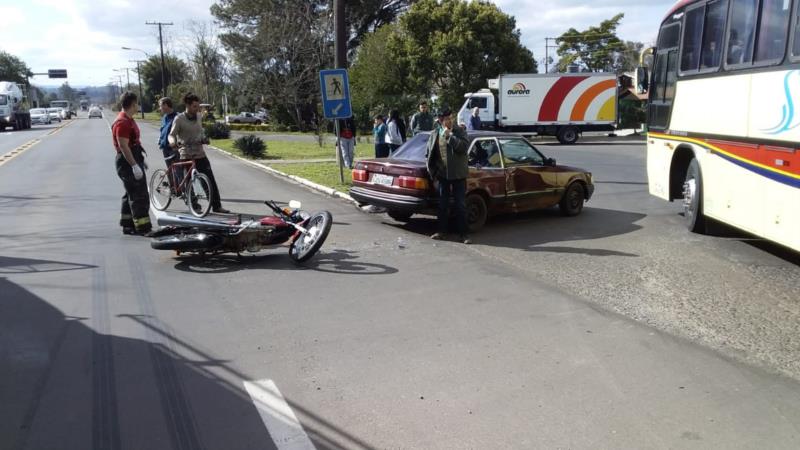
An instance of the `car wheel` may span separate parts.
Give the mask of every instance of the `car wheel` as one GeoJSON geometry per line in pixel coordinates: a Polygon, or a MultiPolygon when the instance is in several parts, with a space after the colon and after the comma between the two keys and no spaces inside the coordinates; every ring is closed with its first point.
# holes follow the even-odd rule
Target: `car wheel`
{"type": "Polygon", "coordinates": [[[564,216],[575,216],[581,213],[585,199],[585,187],[579,182],[574,182],[568,186],[559,204],[561,212],[564,216]]]}
{"type": "Polygon", "coordinates": [[[259,120],[257,120],[253,123],[256,125],[261,125],[262,122],[259,120]]]}
{"type": "Polygon", "coordinates": [[[692,232],[699,233],[705,232],[705,219],[702,209],[702,179],[699,164],[694,157],[691,161],[687,170],[687,174],[683,186],[683,196],[684,218],[687,229],[692,232]]]}
{"type": "Polygon", "coordinates": [[[576,143],[578,139],[579,133],[577,128],[573,126],[567,126],[560,128],[557,134],[557,138],[560,143],[566,145],[570,145],[576,143]]]}
{"type": "Polygon", "coordinates": [[[466,211],[468,228],[470,232],[476,232],[484,226],[488,217],[488,208],[485,200],[480,194],[474,193],[467,196],[466,201],[466,211]]]}
{"type": "Polygon", "coordinates": [[[387,214],[393,219],[399,222],[407,222],[412,217],[413,213],[408,212],[396,211],[388,211],[387,214]]]}

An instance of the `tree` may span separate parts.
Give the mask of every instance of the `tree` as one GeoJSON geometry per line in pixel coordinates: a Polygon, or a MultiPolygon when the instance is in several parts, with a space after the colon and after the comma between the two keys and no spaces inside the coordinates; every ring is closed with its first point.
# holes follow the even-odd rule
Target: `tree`
{"type": "Polygon", "coordinates": [[[571,28],[556,40],[560,43],[557,53],[561,59],[559,63],[559,70],[565,73],[567,66],[574,63],[579,65],[589,72],[612,71],[617,68],[616,62],[618,58],[618,53],[625,51],[625,44],[616,36],[616,30],[625,13],[620,13],[610,19],[604,21],[598,26],[594,26],[582,31],[571,28]]]}
{"type": "MultiPolygon", "coordinates": [[[[145,99],[142,100],[142,105],[153,105],[162,92],[161,63],[160,55],[153,55],[140,65],[142,83],[145,90],[145,99]]],[[[165,65],[168,83],[171,84],[179,84],[186,80],[190,71],[188,66],[182,59],[170,54],[165,54],[165,65]]],[[[178,102],[181,99],[172,99],[178,102]]]]}
{"type": "Polygon", "coordinates": [[[188,27],[192,40],[188,52],[188,60],[190,64],[192,83],[192,90],[202,96],[205,101],[212,104],[219,102],[224,85],[224,81],[227,69],[226,65],[227,61],[221,50],[221,44],[218,38],[218,31],[213,23],[190,21],[188,27]]]}
{"type": "Polygon", "coordinates": [[[387,61],[395,61],[408,71],[407,88],[414,94],[427,96],[435,92],[443,101],[453,109],[463,101],[463,93],[486,87],[486,78],[494,78],[503,73],[536,73],[537,66],[531,52],[522,45],[514,17],[503,13],[495,4],[460,0],[421,0],[413,5],[400,19],[399,29],[389,39],[387,61]]]}
{"type": "Polygon", "coordinates": [[[348,45],[351,60],[355,55],[356,50],[360,47],[366,36],[385,25],[395,23],[398,17],[410,7],[416,0],[355,0],[353,1],[348,1],[346,9],[347,21],[351,30],[348,45]]]}
{"type": "Polygon", "coordinates": [[[220,36],[220,40],[233,57],[241,77],[246,83],[242,90],[260,93],[268,103],[287,112],[298,128],[305,130],[308,124],[319,123],[317,107],[320,98],[318,75],[320,68],[332,66],[332,18],[328,13],[328,2],[319,2],[295,0],[226,0],[211,6],[211,11],[226,32],[220,36]]]}
{"type": "Polygon", "coordinates": [[[409,89],[407,81],[408,73],[405,67],[396,59],[388,57],[387,42],[392,35],[397,32],[397,24],[383,26],[366,37],[356,53],[354,62],[349,70],[352,100],[356,121],[361,129],[371,128],[371,117],[379,113],[385,114],[389,109],[396,108],[405,112],[410,112],[421,97],[409,89]]]}
{"type": "Polygon", "coordinates": [[[70,86],[68,82],[64,82],[59,89],[59,95],[60,99],[64,100],[68,100],[72,102],[76,100],[76,91],[70,86]]]}
{"type": "Polygon", "coordinates": [[[640,55],[645,46],[643,42],[625,41],[624,44],[624,49],[615,55],[614,68],[619,71],[628,72],[635,71],[640,64],[640,55]]]}
{"type": "Polygon", "coordinates": [[[6,52],[0,50],[0,81],[8,81],[23,84],[27,84],[27,78],[34,75],[33,74],[29,67],[21,60],[17,57],[6,52]]]}

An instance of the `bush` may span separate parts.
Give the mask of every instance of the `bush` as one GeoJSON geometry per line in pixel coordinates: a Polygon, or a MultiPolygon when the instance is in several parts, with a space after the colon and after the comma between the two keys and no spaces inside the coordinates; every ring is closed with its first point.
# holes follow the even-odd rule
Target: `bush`
{"type": "Polygon", "coordinates": [[[277,124],[274,128],[276,132],[285,132],[289,131],[289,129],[286,125],[282,124],[277,124]]]}
{"type": "Polygon", "coordinates": [[[262,139],[254,135],[247,135],[239,138],[234,141],[233,146],[242,152],[242,154],[249,158],[257,159],[264,158],[266,151],[266,145],[262,139]]]}
{"type": "Polygon", "coordinates": [[[229,126],[223,123],[217,122],[212,123],[207,123],[203,125],[204,131],[206,136],[211,139],[228,139],[230,136],[230,132],[231,130],[229,126]]]}
{"type": "Polygon", "coordinates": [[[266,124],[259,125],[249,124],[229,124],[230,130],[239,131],[270,131],[271,129],[270,125],[266,124]]]}

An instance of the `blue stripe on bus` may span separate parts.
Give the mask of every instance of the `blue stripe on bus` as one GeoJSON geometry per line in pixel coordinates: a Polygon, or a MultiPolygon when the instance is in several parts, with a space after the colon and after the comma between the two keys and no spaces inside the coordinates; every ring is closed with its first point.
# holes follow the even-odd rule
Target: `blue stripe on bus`
{"type": "Polygon", "coordinates": [[[797,188],[800,188],[800,179],[795,178],[750,164],[714,150],[711,151],[718,156],[741,167],[768,178],[775,181],[797,188]]]}

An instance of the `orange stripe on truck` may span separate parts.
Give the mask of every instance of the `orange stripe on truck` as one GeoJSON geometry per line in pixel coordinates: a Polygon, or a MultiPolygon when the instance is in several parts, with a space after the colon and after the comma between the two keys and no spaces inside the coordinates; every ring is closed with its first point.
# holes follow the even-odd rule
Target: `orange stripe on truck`
{"type": "Polygon", "coordinates": [[[580,96],[572,110],[570,118],[571,121],[582,121],[587,120],[585,116],[590,104],[600,95],[605,91],[609,89],[615,89],[617,81],[614,79],[610,79],[598,83],[590,87],[580,96]]]}

